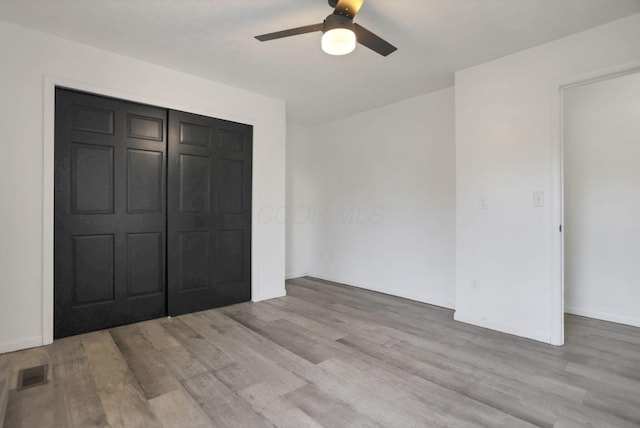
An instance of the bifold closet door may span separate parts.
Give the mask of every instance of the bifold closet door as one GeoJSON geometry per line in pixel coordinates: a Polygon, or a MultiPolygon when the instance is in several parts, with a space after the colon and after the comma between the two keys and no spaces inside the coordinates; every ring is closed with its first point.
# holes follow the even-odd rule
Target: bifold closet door
{"type": "Polygon", "coordinates": [[[175,111],[169,111],[168,159],[168,315],[177,315],[251,300],[251,216],[252,130],[251,126],[175,111]]]}
{"type": "Polygon", "coordinates": [[[251,126],[62,89],[56,89],[54,253],[54,337],[58,338],[164,316],[192,312],[251,300],[251,190],[252,130],[251,126]]]}
{"type": "Polygon", "coordinates": [[[54,215],[55,283],[54,336],[57,338],[162,316],[166,314],[166,271],[165,267],[166,229],[166,110],[67,90],[56,89],[55,147],[55,211],[54,215]]]}

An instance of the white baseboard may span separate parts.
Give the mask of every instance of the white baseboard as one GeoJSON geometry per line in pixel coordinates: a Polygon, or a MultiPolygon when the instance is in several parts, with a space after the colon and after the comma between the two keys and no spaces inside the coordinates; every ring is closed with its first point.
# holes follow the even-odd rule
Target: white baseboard
{"type": "Polygon", "coordinates": [[[252,297],[252,302],[258,302],[272,299],[277,298],[285,297],[286,295],[286,291],[283,287],[283,289],[275,292],[263,294],[259,296],[256,296],[252,297]]]}
{"type": "Polygon", "coordinates": [[[302,277],[308,275],[308,273],[304,272],[306,273],[290,274],[286,274],[285,276],[285,280],[293,279],[302,277]]]}
{"type": "Polygon", "coordinates": [[[568,306],[565,307],[565,312],[571,314],[605,321],[637,327],[640,327],[640,318],[629,317],[603,312],[586,309],[579,308],[568,306]]]}
{"type": "Polygon", "coordinates": [[[31,348],[43,345],[42,335],[29,338],[12,342],[0,343],[0,354],[5,353],[31,348]]]}
{"type": "Polygon", "coordinates": [[[335,278],[319,274],[309,273],[305,276],[308,276],[324,280],[338,283],[377,292],[407,299],[427,304],[441,307],[449,309],[454,309],[456,305],[452,302],[444,301],[438,299],[434,299],[428,296],[423,296],[396,290],[384,287],[378,287],[347,281],[337,278],[335,278]]]}
{"type": "Polygon", "coordinates": [[[541,342],[551,344],[550,334],[542,332],[515,328],[509,325],[500,324],[494,321],[480,318],[476,316],[461,313],[457,310],[454,314],[454,320],[468,324],[500,332],[541,342]]]}

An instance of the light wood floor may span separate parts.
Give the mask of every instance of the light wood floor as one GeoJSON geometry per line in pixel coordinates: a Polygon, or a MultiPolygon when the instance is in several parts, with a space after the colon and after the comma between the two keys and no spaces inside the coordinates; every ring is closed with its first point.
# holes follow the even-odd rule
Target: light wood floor
{"type": "Polygon", "coordinates": [[[49,346],[0,356],[0,362],[9,360],[15,369],[48,362],[52,367],[48,385],[9,394],[5,427],[113,426],[118,427],[156,426],[175,427],[351,426],[364,427],[484,426],[491,427],[640,427],[640,329],[568,315],[566,325],[567,345],[557,348],[452,321],[452,311],[358,289],[306,278],[289,281],[287,297],[255,304],[249,303],[168,319],[155,320],[59,340],[49,346]]]}

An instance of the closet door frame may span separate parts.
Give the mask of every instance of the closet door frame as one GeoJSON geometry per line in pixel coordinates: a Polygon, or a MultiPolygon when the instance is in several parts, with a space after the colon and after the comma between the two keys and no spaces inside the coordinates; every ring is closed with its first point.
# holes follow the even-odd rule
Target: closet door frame
{"type": "MultiPolygon", "coordinates": [[[[85,92],[95,95],[126,100],[132,102],[156,106],[160,104],[163,108],[187,112],[255,126],[255,121],[250,118],[231,115],[222,111],[203,110],[199,107],[194,108],[187,104],[179,104],[169,100],[143,96],[138,93],[132,93],[72,79],[45,75],[43,89],[43,158],[42,233],[42,336],[28,338],[21,342],[20,347],[24,348],[52,344],[54,336],[54,178],[55,174],[54,161],[55,135],[55,89],[59,88],[85,92]]],[[[258,261],[255,249],[251,249],[251,271],[253,272],[258,261]]],[[[251,282],[251,294],[253,302],[259,294],[256,281],[251,282]]],[[[252,230],[255,223],[255,193],[252,193],[252,230]]],[[[252,187],[255,185],[252,177],[252,187]]],[[[253,154],[255,160],[255,150],[253,154]]]]}

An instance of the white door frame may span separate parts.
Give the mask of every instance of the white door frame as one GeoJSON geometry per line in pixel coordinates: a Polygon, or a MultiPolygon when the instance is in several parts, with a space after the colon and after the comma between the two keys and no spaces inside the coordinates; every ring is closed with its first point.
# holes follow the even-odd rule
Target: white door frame
{"type": "Polygon", "coordinates": [[[550,200],[551,222],[550,283],[551,289],[551,344],[559,346],[564,345],[564,316],[565,312],[564,301],[565,290],[564,277],[564,233],[559,232],[560,224],[564,228],[564,196],[563,163],[563,90],[569,88],[609,79],[640,71],[640,61],[624,64],[555,81],[551,85],[552,106],[551,111],[552,116],[551,157],[551,189],[550,200]]]}

